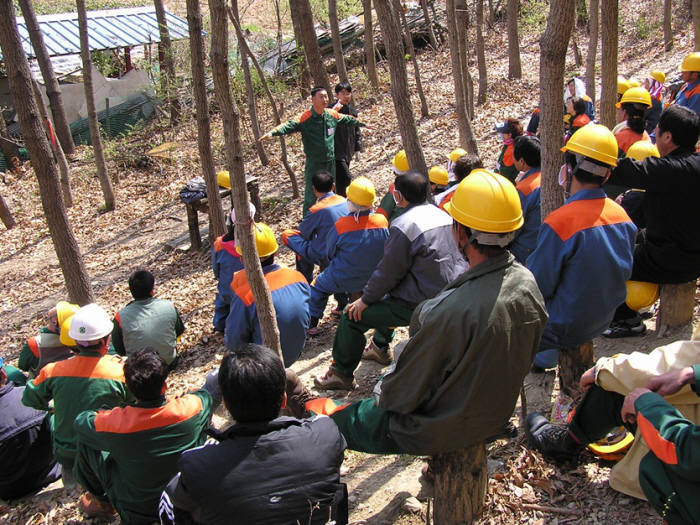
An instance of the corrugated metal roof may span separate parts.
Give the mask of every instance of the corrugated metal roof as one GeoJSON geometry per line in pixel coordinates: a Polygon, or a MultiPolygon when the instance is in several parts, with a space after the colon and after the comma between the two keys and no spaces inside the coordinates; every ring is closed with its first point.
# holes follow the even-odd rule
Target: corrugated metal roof
{"type": "MultiPolygon", "coordinates": [[[[154,6],[94,11],[87,12],[88,24],[89,46],[91,50],[105,50],[159,42],[160,38],[154,6]]],[[[58,14],[37,16],[49,55],[56,56],[80,53],[79,29],[77,13],[58,14]]],[[[171,40],[185,39],[189,37],[188,26],[186,21],[166,11],[166,18],[171,40]]],[[[24,51],[30,59],[35,57],[24,19],[17,16],[17,24],[24,51]]]]}

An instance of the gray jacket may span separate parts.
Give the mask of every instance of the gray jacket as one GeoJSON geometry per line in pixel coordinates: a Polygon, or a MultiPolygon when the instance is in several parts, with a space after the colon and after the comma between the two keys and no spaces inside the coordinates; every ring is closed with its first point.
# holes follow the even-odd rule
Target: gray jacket
{"type": "Polygon", "coordinates": [[[364,288],[362,299],[366,304],[376,303],[388,294],[388,299],[401,302],[413,307],[425,300],[433,297],[450,282],[467,270],[467,263],[459,252],[451,233],[452,221],[450,216],[432,204],[424,203],[409,206],[404,213],[391,223],[390,234],[385,244],[383,256],[364,288]]]}

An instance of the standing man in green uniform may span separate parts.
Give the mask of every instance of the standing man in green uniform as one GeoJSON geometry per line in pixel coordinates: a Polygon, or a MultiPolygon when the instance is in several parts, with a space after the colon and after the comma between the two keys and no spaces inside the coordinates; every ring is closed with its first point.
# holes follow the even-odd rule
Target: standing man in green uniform
{"type": "Polygon", "coordinates": [[[335,131],[338,124],[344,124],[360,127],[366,125],[349,115],[343,115],[332,109],[327,108],[329,98],[326,90],[321,87],[314,87],[311,92],[312,107],[289,121],[279,125],[261,137],[260,141],[267,140],[274,136],[279,136],[297,132],[301,133],[304,151],[306,158],[304,174],[305,182],[303,216],[306,216],[309,209],[316,201],[311,181],[312,175],[320,170],[327,170],[335,177],[335,131]]]}

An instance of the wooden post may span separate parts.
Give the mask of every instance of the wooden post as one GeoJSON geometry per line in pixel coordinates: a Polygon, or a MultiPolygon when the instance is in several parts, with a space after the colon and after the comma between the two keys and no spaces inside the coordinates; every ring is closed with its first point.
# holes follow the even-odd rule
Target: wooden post
{"type": "Polygon", "coordinates": [[[582,397],[582,393],[579,387],[579,381],[582,374],[591,367],[594,363],[593,343],[590,341],[576,347],[560,349],[559,354],[559,372],[560,390],[576,402],[582,397]]]}
{"type": "Polygon", "coordinates": [[[187,202],[186,208],[190,241],[190,250],[200,250],[202,245],[201,240],[201,235],[199,230],[198,217],[198,213],[193,204],[187,202]]]}
{"type": "Polygon", "coordinates": [[[430,467],[434,474],[434,521],[436,525],[463,523],[468,524],[476,520],[483,512],[484,502],[487,486],[487,456],[484,442],[481,442],[453,452],[433,456],[430,461],[430,467]]]}
{"type": "Polygon", "coordinates": [[[660,300],[656,326],[656,332],[658,337],[663,337],[669,329],[687,324],[693,318],[697,285],[697,281],[687,282],[689,283],[675,284],[663,284],[660,288],[660,300]]]}

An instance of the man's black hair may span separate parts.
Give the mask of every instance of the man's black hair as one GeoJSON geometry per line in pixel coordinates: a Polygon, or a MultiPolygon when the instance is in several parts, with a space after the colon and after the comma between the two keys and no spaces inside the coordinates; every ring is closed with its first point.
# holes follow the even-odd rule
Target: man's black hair
{"type": "Polygon", "coordinates": [[[141,269],[132,273],[128,280],[129,288],[134,299],[138,300],[141,299],[145,299],[151,297],[155,280],[153,274],[147,270],[141,269]]]}
{"type": "Polygon", "coordinates": [[[677,146],[685,148],[694,148],[698,140],[700,133],[700,117],[692,110],[686,107],[677,105],[671,105],[663,111],[658,122],[658,126],[660,133],[669,132],[672,138],[672,142],[677,146]]]}
{"type": "Polygon", "coordinates": [[[318,86],[311,89],[311,97],[314,97],[316,94],[317,93],[323,90],[324,91],[326,91],[326,88],[319,86],[318,86]]]}
{"type": "Polygon", "coordinates": [[[353,92],[352,91],[352,88],[349,82],[346,81],[338,83],[335,87],[335,92],[337,95],[340,91],[345,90],[349,93],[353,92]]]}
{"type": "Polygon", "coordinates": [[[221,364],[218,377],[220,387],[225,404],[233,419],[238,422],[246,422],[269,421],[278,417],[285,391],[286,377],[284,366],[278,356],[270,349],[260,345],[250,343],[226,354],[221,364]]]}
{"type": "Polygon", "coordinates": [[[395,176],[395,189],[399,191],[406,199],[410,203],[415,204],[425,202],[428,196],[429,186],[429,179],[420,172],[414,170],[410,170],[405,173],[395,176]]]}
{"type": "Polygon", "coordinates": [[[531,168],[541,166],[540,140],[536,137],[530,136],[519,136],[514,141],[514,159],[521,159],[531,168]]]}
{"type": "Polygon", "coordinates": [[[469,154],[459,157],[455,162],[454,169],[453,167],[454,174],[458,181],[462,180],[474,170],[477,169],[483,168],[483,164],[478,155],[469,154]]]}
{"type": "Polygon", "coordinates": [[[319,170],[312,175],[312,184],[314,188],[317,191],[321,193],[326,193],[331,192],[333,188],[334,180],[332,175],[329,171],[325,170],[319,170]]]}
{"type": "Polygon", "coordinates": [[[146,401],[157,400],[163,396],[163,389],[168,373],[168,366],[161,356],[151,348],[147,347],[129,356],[124,366],[124,374],[127,387],[139,401],[146,401]]]}
{"type": "Polygon", "coordinates": [[[586,110],[586,104],[585,100],[581,97],[573,96],[575,97],[571,97],[572,106],[574,111],[574,114],[578,116],[579,115],[585,114],[586,110]]]}

